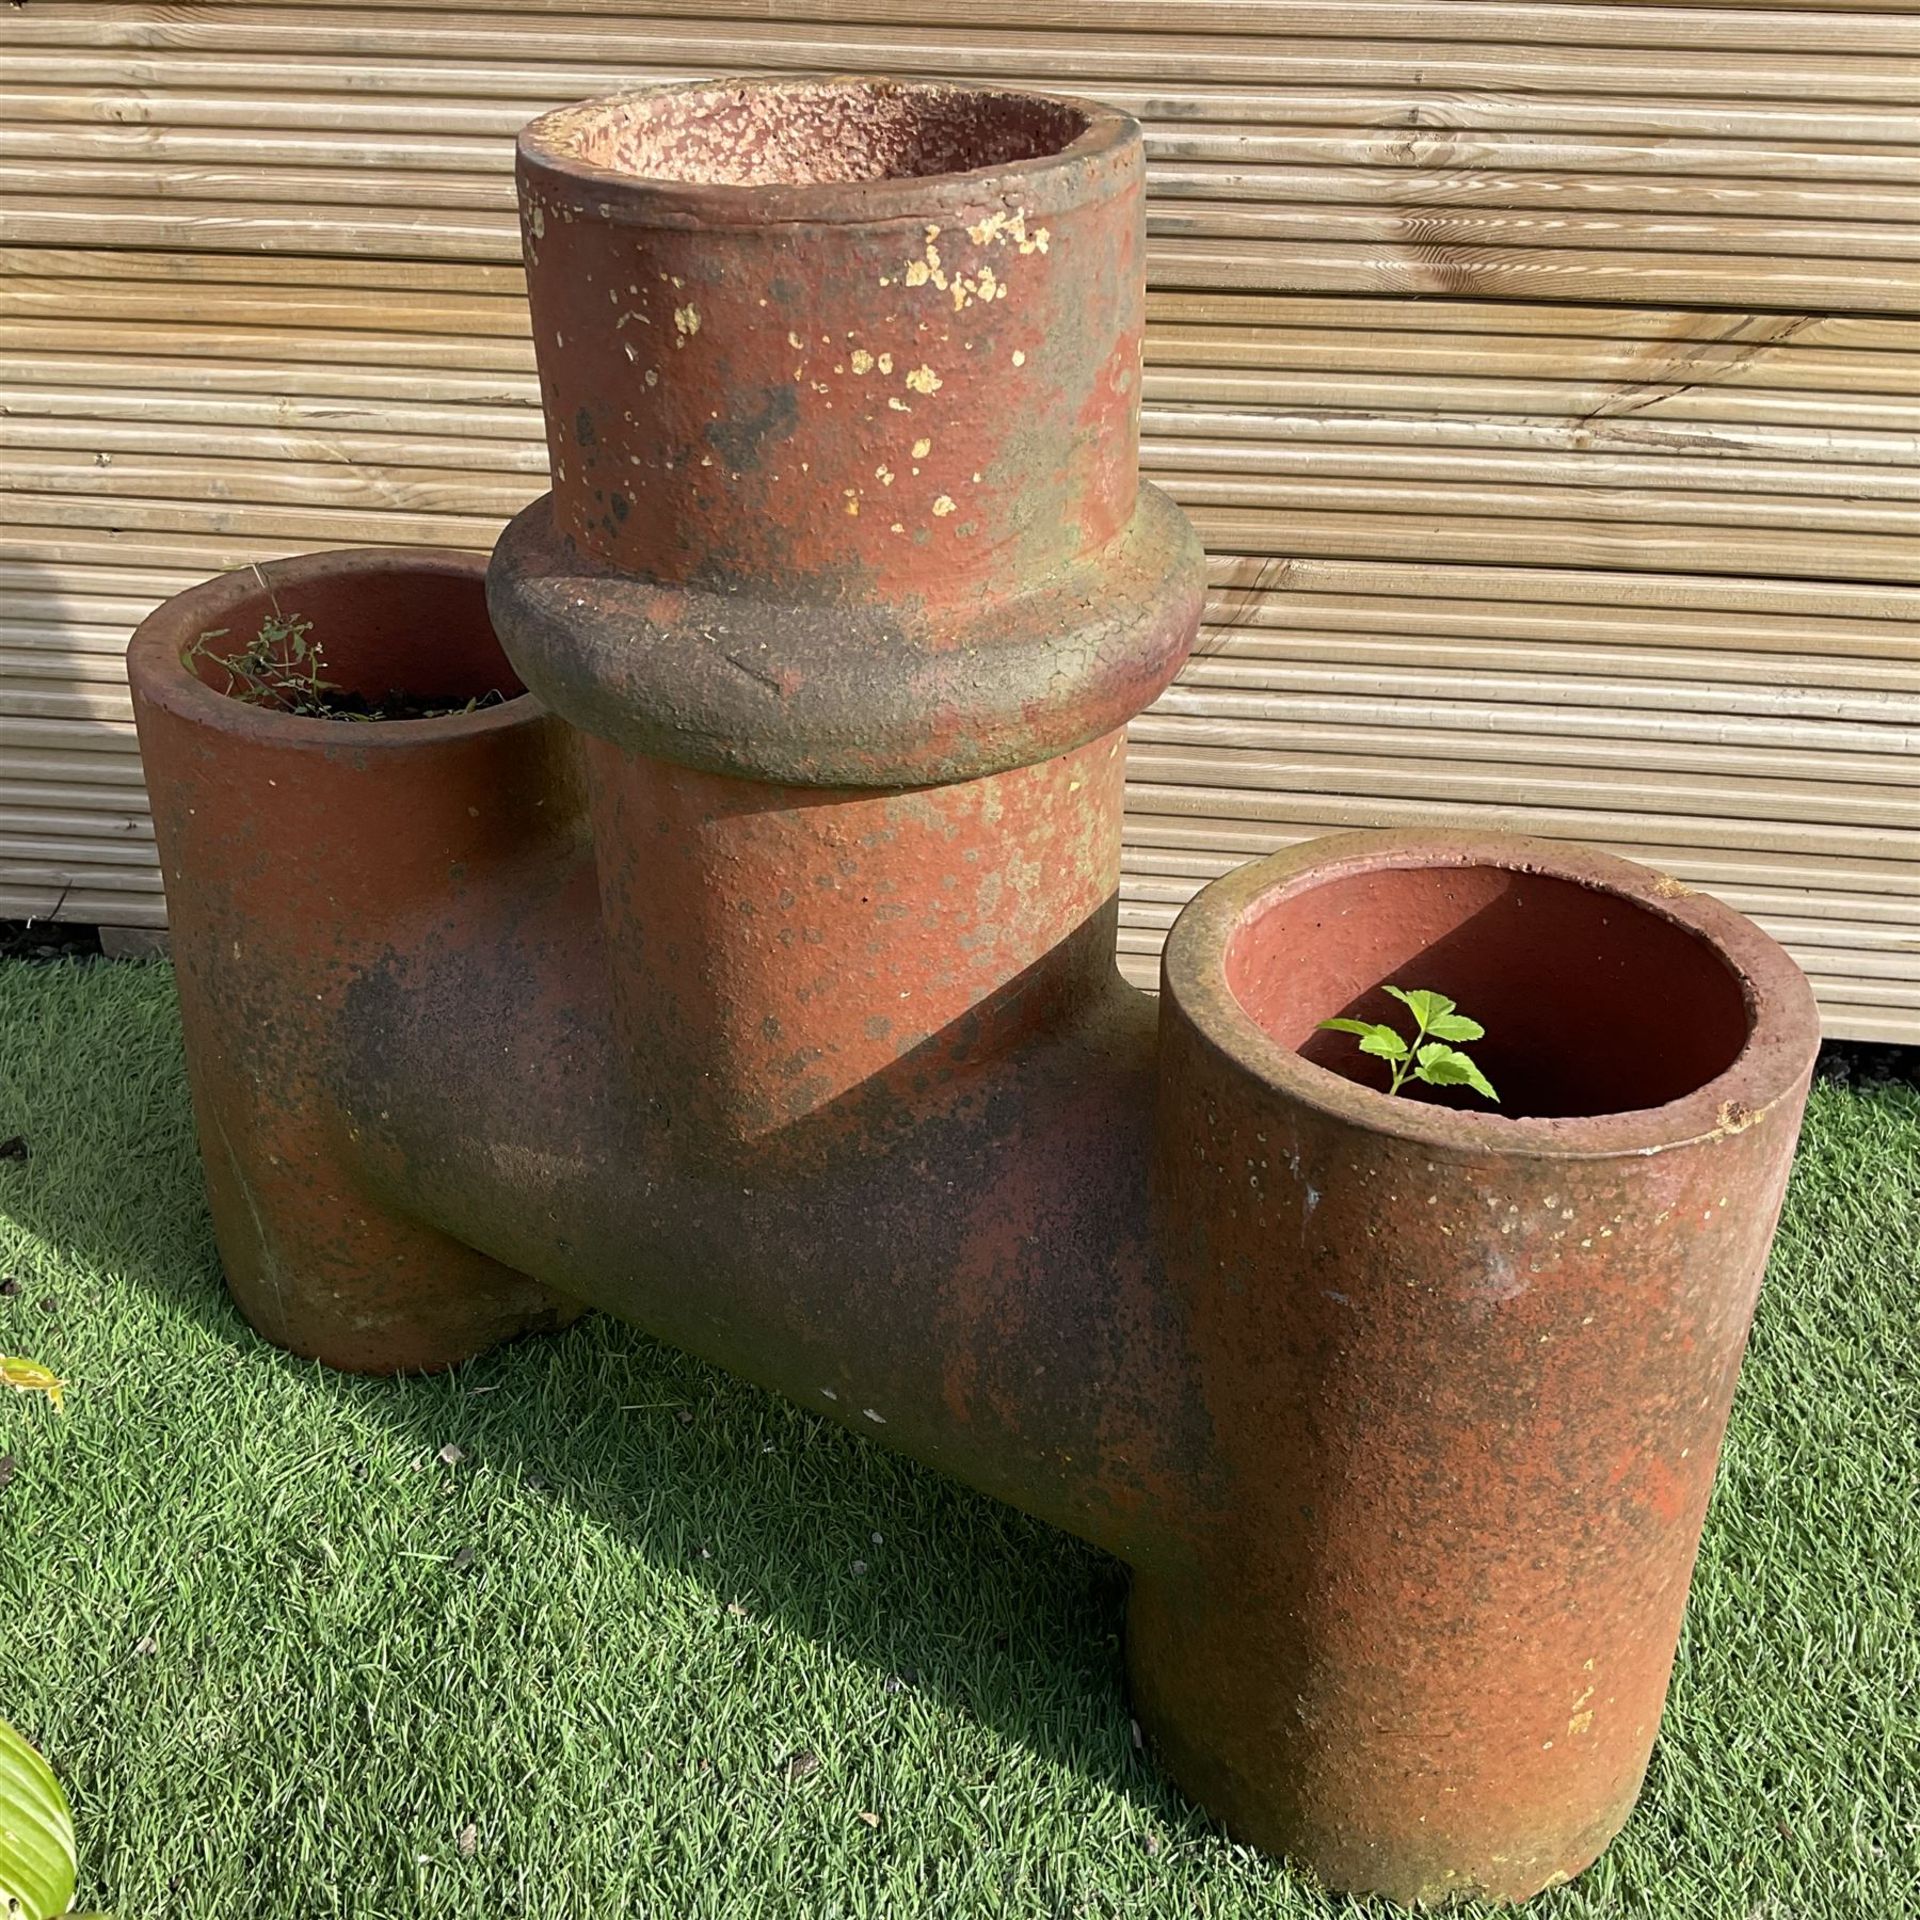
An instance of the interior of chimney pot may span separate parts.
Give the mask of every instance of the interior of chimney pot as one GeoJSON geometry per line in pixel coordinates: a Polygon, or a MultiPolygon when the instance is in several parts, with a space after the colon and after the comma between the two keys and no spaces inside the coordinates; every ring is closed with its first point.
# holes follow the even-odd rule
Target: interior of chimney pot
{"type": "Polygon", "coordinates": [[[1087,116],[1071,107],[1043,97],[932,86],[798,84],[715,88],[614,101],[578,116],[567,143],[579,161],[637,178],[712,186],[804,186],[929,177],[1042,158],[1064,151],[1087,129],[1087,116]]]}
{"type": "Polygon", "coordinates": [[[1356,871],[1254,902],[1229,938],[1224,958],[1227,983],[1244,1010],[1273,1040],[1343,1077],[1382,1091],[1387,1070],[1347,1033],[1319,1030],[1333,1016],[1385,1024],[1410,1039],[1413,1022],[1385,988],[1435,989],[1484,1026],[1486,1035],[1466,1048],[1501,1094],[1494,1106],[1465,1089],[1408,1082],[1401,1097],[1512,1118],[1591,1116],[1656,1108],[1693,1093],[1731,1066],[1750,1036],[1750,1012],[1739,976],[1706,939],[1635,900],[1568,879],[1495,866],[1433,866],[1356,871]]]}
{"type": "Polygon", "coordinates": [[[377,704],[399,700],[443,701],[451,708],[492,695],[511,700],[525,692],[498,641],[489,615],[482,576],[422,566],[321,574],[298,584],[266,585],[233,601],[219,629],[208,634],[184,663],[203,683],[229,696],[242,697],[248,676],[235,666],[257,640],[265,643],[263,656],[294,678],[309,670],[331,691],[377,704]],[[316,661],[292,653],[289,639],[270,639],[271,634],[295,633],[319,655],[316,661]]]}

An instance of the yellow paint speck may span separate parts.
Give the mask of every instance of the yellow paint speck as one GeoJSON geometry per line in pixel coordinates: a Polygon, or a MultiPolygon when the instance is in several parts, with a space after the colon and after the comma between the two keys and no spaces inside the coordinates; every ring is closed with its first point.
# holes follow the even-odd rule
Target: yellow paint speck
{"type": "Polygon", "coordinates": [[[889,409],[905,413],[911,411],[910,406],[896,396],[890,396],[887,402],[889,409]]]}
{"type": "Polygon", "coordinates": [[[943,383],[935,371],[925,364],[905,374],[905,383],[910,389],[929,396],[939,390],[943,383]]]}
{"type": "Polygon", "coordinates": [[[889,468],[883,464],[875,468],[875,477],[880,480],[883,485],[889,486],[893,483],[895,476],[889,468]]]}
{"type": "Polygon", "coordinates": [[[925,459],[930,453],[932,444],[930,438],[922,438],[915,441],[912,450],[913,459],[925,459]]]}
{"type": "Polygon", "coordinates": [[[934,501],[932,510],[936,517],[944,517],[953,513],[956,509],[955,502],[948,496],[943,494],[934,501]]]}
{"type": "Polygon", "coordinates": [[[876,364],[874,355],[863,349],[856,349],[850,357],[850,363],[855,375],[864,375],[871,371],[876,364]]]}
{"type": "Polygon", "coordinates": [[[1012,352],[1011,359],[1012,365],[1016,367],[1024,365],[1026,356],[1023,350],[1016,349],[1012,352]]]}
{"type": "Polygon", "coordinates": [[[796,350],[804,350],[806,342],[795,332],[789,331],[787,338],[789,346],[796,350]]]}
{"type": "Polygon", "coordinates": [[[899,522],[895,522],[890,525],[890,530],[894,535],[903,534],[905,530],[904,525],[899,522]]]}
{"type": "Polygon", "coordinates": [[[690,305],[675,308],[674,319],[677,332],[684,336],[691,336],[698,333],[701,323],[701,318],[697,309],[690,305]]]}
{"type": "Polygon", "coordinates": [[[884,352],[878,356],[877,365],[880,372],[884,375],[890,375],[893,370],[893,358],[890,352],[884,352]]]}

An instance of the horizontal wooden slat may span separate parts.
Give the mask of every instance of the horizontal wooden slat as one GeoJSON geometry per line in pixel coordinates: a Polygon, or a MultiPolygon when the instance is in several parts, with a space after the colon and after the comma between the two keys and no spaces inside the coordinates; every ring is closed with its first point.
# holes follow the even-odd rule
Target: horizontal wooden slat
{"type": "MultiPolygon", "coordinates": [[[[1577,839],[1605,847],[1625,842],[1680,848],[1727,849],[1749,845],[1757,835],[1749,821],[1724,815],[1686,815],[1598,805],[1515,805],[1505,800],[1477,803],[1449,795],[1412,798],[1364,795],[1351,798],[1270,790],[1251,780],[1244,786],[1189,780],[1157,782],[1138,777],[1129,782],[1129,806],[1138,815],[1171,814],[1209,821],[1254,820],[1293,824],[1310,821],[1329,831],[1376,827],[1457,827],[1577,839]]],[[[1895,837],[1882,830],[1857,830],[1836,824],[1773,822],[1765,831],[1768,846],[1797,855],[1868,857],[1895,837]]],[[[1231,776],[1232,766],[1210,770],[1231,776]]]]}
{"type": "Polygon", "coordinates": [[[1228,38],[1201,31],[1088,32],[1085,12],[1065,30],[1040,13],[993,31],[914,18],[813,21],[764,12],[731,23],[707,10],[681,19],[666,12],[497,9],[457,15],[429,41],[418,16],[403,8],[233,4],[230,0],[37,0],[9,30],[20,45],[45,49],[109,48],[266,55],[292,71],[306,58],[416,60],[427,44],[445,61],[616,62],[638,58],[706,74],[739,67],[749,51],[763,70],[940,72],[1003,80],[1077,71],[1086,90],[1149,76],[1165,91],[1184,84],[1290,88],[1359,82],[1472,93],[1484,90],[1629,94],[1639,98],[1787,98],[1903,105],[1912,94],[1913,23],[1897,16],[1866,19],[1855,46],[1772,14],[1697,15],[1690,38],[1677,44],[1651,36],[1648,24],[1689,10],[1561,8],[1565,38],[1498,29],[1552,16],[1550,9],[1493,9],[1486,29],[1446,38],[1377,29],[1378,15],[1325,6],[1322,23],[1342,18],[1346,32],[1266,29],[1228,38]],[[1774,20],[1775,45],[1755,44],[1755,20],[1774,20]]]}
{"type": "MultiPolygon", "coordinates": [[[[1399,247],[1374,219],[1345,221],[1330,217],[1273,220],[1271,232],[1249,235],[1184,231],[1149,245],[1148,267],[1165,285],[1226,291],[1244,288],[1480,295],[1527,299],[1592,298],[1596,293],[1629,300],[1802,307],[1828,302],[1908,314],[1920,311],[1920,261],[1798,257],[1774,251],[1772,231],[1743,236],[1750,251],[1697,252],[1707,235],[1675,228],[1632,247],[1589,246],[1564,223],[1470,221],[1399,247]]],[[[399,249],[428,258],[509,260],[518,250],[517,230],[505,219],[472,213],[354,212],[348,207],[292,207],[281,217],[245,201],[161,205],[100,198],[47,198],[0,209],[0,244],[81,245],[108,229],[131,247],[345,253],[399,249]]],[[[1580,231],[1599,241],[1604,227],[1592,224],[1580,231]]]]}
{"type": "Polygon", "coordinates": [[[82,815],[104,814],[118,821],[148,822],[150,832],[150,812],[144,791],[136,784],[121,788],[87,783],[61,784],[57,782],[18,777],[28,771],[17,763],[28,756],[8,756],[5,778],[0,778],[0,810],[10,821],[33,816],[78,820],[82,815]]]}
{"type": "Polygon", "coordinates": [[[0,867],[0,919],[57,921],[71,924],[164,929],[166,922],[164,902],[148,892],[117,892],[91,876],[78,886],[69,879],[24,874],[14,880],[0,867]]]}
{"type": "Polygon", "coordinates": [[[147,864],[152,858],[153,826],[144,811],[115,813],[91,808],[62,810],[9,804],[0,792],[0,832],[11,852],[24,855],[34,848],[97,840],[147,849],[133,855],[131,864],[147,864]]]}
{"type": "MultiPolygon", "coordinates": [[[[1576,237],[1590,215],[1614,214],[1606,229],[1646,246],[1723,241],[1731,252],[1753,252],[1759,232],[1738,222],[1766,222],[1765,238],[1779,250],[1820,256],[1908,259],[1920,186],[1876,180],[1802,181],[1791,152],[1768,156],[1783,179],[1744,177],[1758,166],[1754,154],[1715,155],[1741,171],[1716,177],[1706,153],[1671,152],[1644,169],[1607,168],[1588,174],[1523,164],[1496,145],[1478,161],[1447,150],[1441,166],[1431,138],[1419,165],[1388,166],[1315,156],[1310,164],[1287,165],[1257,134],[1231,140],[1231,163],[1187,151],[1164,155],[1148,170],[1161,232],[1260,233],[1284,220],[1297,228],[1310,208],[1398,210],[1446,222],[1480,209],[1491,217],[1549,212],[1576,237]]],[[[462,144],[388,141],[343,155],[339,141],[60,131],[36,135],[0,130],[0,196],[28,191],[58,196],[399,206],[417,210],[513,210],[510,146],[497,138],[462,144]]],[[[1355,215],[1330,211],[1330,237],[1350,237],[1355,215]]],[[[1531,244],[1582,244],[1540,234],[1531,244]]]]}
{"type": "MultiPolygon", "coordinates": [[[[1764,214],[1827,211],[1842,219],[1896,218],[1920,176],[1920,151],[1824,141],[1520,132],[1496,128],[1209,125],[1170,120],[1146,125],[1149,178],[1156,191],[1176,196],[1216,179],[1229,197],[1274,184],[1260,169],[1291,168],[1307,196],[1374,201],[1394,194],[1531,195],[1642,207],[1695,198],[1700,209],[1764,214]],[[1873,187],[1897,189],[1884,202],[1873,187]]],[[[226,96],[100,94],[0,85],[0,159],[82,163],[152,161],[184,169],[333,167],[494,177],[501,171],[501,151],[528,113],[517,105],[392,104],[321,97],[295,99],[263,129],[249,103],[226,96]],[[349,131],[381,137],[347,144],[338,135],[349,131]]]]}
{"type": "MultiPolygon", "coordinates": [[[[1221,79],[1166,91],[1125,75],[1100,88],[1102,98],[1141,119],[1152,152],[1239,155],[1241,140],[1325,136],[1363,143],[1353,155],[1403,168],[1416,161],[1525,153],[1530,143],[1607,142],[1614,151],[1669,156],[1696,148],[1757,155],[1761,172],[1783,172],[1805,151],[1846,155],[1871,178],[1899,178],[1914,141],[1907,110],[1854,104],[1841,116],[1815,98],[1646,96],[1629,93],[1494,90],[1450,97],[1428,87],[1295,85],[1244,91],[1221,79]]],[[[307,59],[271,82],[274,126],[350,132],[509,137],[576,75],[550,66],[485,67],[451,58],[426,66],[381,62],[358,72],[307,59]]],[[[133,65],[125,54],[57,53],[38,57],[20,76],[0,75],[0,97],[16,103],[10,119],[64,118],[76,100],[86,121],[243,128],[260,126],[259,87],[233,85],[234,63],[142,51],[133,65]]],[[[672,70],[622,62],[586,78],[581,94],[675,77],[672,70]]]]}
{"type": "MultiPolygon", "coordinates": [[[[1478,0],[1470,7],[1437,0],[1185,0],[1177,17],[1188,34],[1482,41],[1502,37],[1542,43],[1688,48],[1704,44],[1755,48],[1829,50],[1843,43],[1858,54],[1920,53],[1920,34],[1897,0],[1782,0],[1775,6],[1732,0],[1681,5],[1520,4],[1515,0],[1478,0]]],[[[629,0],[329,0],[332,7],[361,6],[388,13],[603,17],[630,18],[629,0]]],[[[1090,23],[1086,10],[1068,0],[972,0],[967,19],[976,30],[1085,28],[1090,23]]],[[[924,0],[793,0],[779,9],[783,20],[798,23],[925,24],[924,0]]],[[[768,18],[765,0],[665,0],[646,9],[650,18],[757,24],[768,18]]],[[[1105,32],[1135,34],[1166,28],[1171,18],[1162,0],[1102,0],[1096,23],[1105,32]]]]}

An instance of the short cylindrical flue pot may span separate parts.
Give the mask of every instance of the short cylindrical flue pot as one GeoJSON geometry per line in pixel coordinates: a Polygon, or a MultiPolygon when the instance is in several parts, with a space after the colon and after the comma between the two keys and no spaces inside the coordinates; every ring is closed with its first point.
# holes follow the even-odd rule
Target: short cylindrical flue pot
{"type": "Polygon", "coordinates": [[[388,1213],[367,1191],[332,1081],[344,988],[399,948],[429,941],[467,896],[563,860],[580,842],[580,806],[567,731],[522,691],[493,634],[485,607],[483,557],[427,550],[352,550],[308,555],[225,574],[165,603],[140,626],[127,661],[163,873],[198,1131],[222,1262],[238,1304],[267,1338],[340,1367],[385,1372],[450,1365],[520,1330],[563,1323],[578,1309],[446,1236],[388,1213]],[[433,718],[347,721],[286,712],[247,697],[221,662],[241,656],[269,620],[304,623],[328,684],[369,704],[425,698],[455,704],[503,694],[504,703],[433,718]]]}
{"type": "Polygon", "coordinates": [[[1655,1737],[1724,1426],[1786,1179],[1819,1032],[1810,989],[1784,952],[1742,917],[1666,878],[1612,857],[1502,836],[1349,835],[1282,853],[1210,886],[1177,922],[1164,959],[1157,1176],[1169,1287],[1189,1316],[1200,1388],[1217,1440],[1224,1524],[1189,1576],[1143,1578],[1136,1586],[1129,1653],[1141,1713],[1182,1784],[1247,1840],[1305,1862],[1334,1887],[1418,1902],[1471,1893],[1519,1900],[1594,1860],[1632,1809],[1655,1737]],[[1385,985],[1443,992],[1488,1030],[1472,1049],[1505,1103],[1387,1096],[1380,1066],[1322,1020],[1405,1018],[1385,985]]]}
{"type": "Polygon", "coordinates": [[[555,486],[506,530],[493,563],[494,610],[522,676],[559,714],[617,746],[704,770],[794,786],[921,788],[1031,763],[1113,732],[1168,683],[1192,644],[1200,551],[1179,509],[1137,476],[1144,307],[1143,141],[1135,121],[1091,101],[847,76],[658,88],[557,110],[522,132],[518,168],[528,290],[555,486]]]}
{"type": "Polygon", "coordinates": [[[508,527],[493,555],[489,601],[522,679],[583,734],[615,1011],[631,1066],[691,1160],[812,1151],[878,1097],[979,1065],[1111,992],[1124,723],[1168,683],[1189,651],[1201,611],[1203,556],[1185,517],[1137,472],[1144,287],[1143,144],[1136,122],[1090,101],[850,76],[660,87],[558,109],[522,132],[518,170],[529,299],[555,485],[508,527]]]}

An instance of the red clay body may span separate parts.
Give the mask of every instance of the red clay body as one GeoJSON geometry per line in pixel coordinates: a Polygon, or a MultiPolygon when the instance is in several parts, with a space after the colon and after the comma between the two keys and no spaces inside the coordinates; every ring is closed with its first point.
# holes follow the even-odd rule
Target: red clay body
{"type": "Polygon", "coordinates": [[[1419,1900],[1474,1888],[1518,1898],[1590,1861],[1628,1812],[1653,1738],[1718,1445],[1818,1035],[1809,993],[1783,954],[1738,917],[1623,863],[1522,842],[1386,836],[1281,856],[1209,888],[1175,930],[1159,1012],[1114,971],[1124,724],[1178,669],[1200,616],[1199,551],[1180,516],[1136,480],[1141,145],[1133,124],[1086,103],[848,80],[669,90],[567,110],[522,137],[522,213],[556,488],[502,538],[480,610],[480,562],[453,556],[330,554],[210,583],[155,613],[129,655],[169,897],[197,1116],[222,1254],[240,1305],[271,1340],[365,1371],[443,1365],[595,1305],[1110,1548],[1137,1569],[1129,1653],[1141,1711],[1180,1781],[1236,1831],[1347,1885],[1419,1900]],[[1313,1027],[1332,1013],[1376,1014],[1385,980],[1448,990],[1486,1021],[1517,1119],[1386,1100],[1313,1027]],[[364,726],[294,718],[221,697],[181,660],[201,631],[250,633],[275,603],[312,621],[334,676],[363,694],[528,692],[491,711],[364,726]],[[1626,1041],[1589,1047],[1570,994],[1626,1041]]]}
{"type": "Polygon", "coordinates": [[[1497,836],[1380,835],[1324,840],[1217,882],[1181,919],[1164,955],[1157,1162],[1169,1287],[1188,1328],[1231,1522],[1171,1581],[1143,1575],[1132,1599],[1131,1660],[1140,1712],[1192,1793],[1255,1843],[1312,1861],[1329,1881],[1422,1902],[1475,1891],[1519,1899],[1594,1859],[1633,1808],[1657,1729],[1718,1452],[1797,1133],[1817,1029],[1807,987],[1770,940],[1725,908],[1611,857],[1497,836]],[[1382,1097],[1380,1067],[1316,1024],[1335,1015],[1392,1020],[1383,981],[1443,991],[1489,1028],[1472,1050],[1516,1116],[1382,1097]]]}

